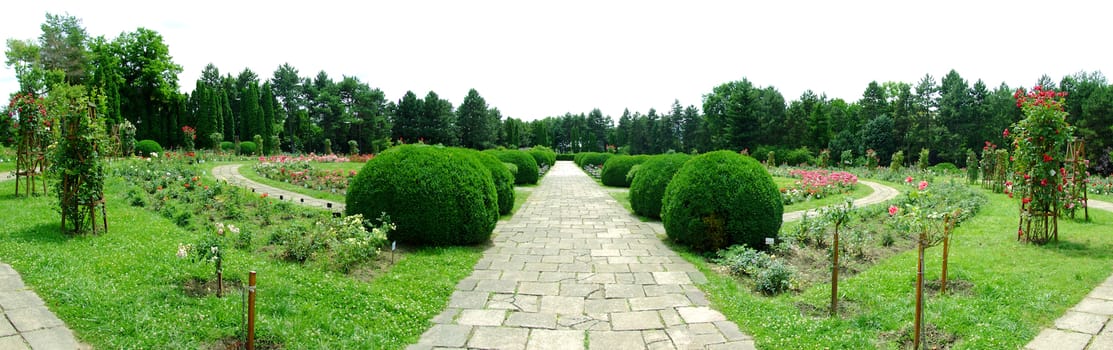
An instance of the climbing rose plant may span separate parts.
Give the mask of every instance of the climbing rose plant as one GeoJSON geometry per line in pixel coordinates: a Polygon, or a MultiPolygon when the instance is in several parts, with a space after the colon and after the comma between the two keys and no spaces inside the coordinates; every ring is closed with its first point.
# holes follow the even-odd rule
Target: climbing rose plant
{"type": "Polygon", "coordinates": [[[1065,92],[1046,90],[1037,85],[1029,93],[1019,89],[1014,95],[1018,106],[1023,111],[1025,118],[1014,125],[1011,131],[1006,131],[1003,135],[1011,135],[1014,148],[1014,168],[1018,180],[1013,185],[1022,205],[1018,238],[1037,244],[1047,243],[1057,234],[1054,230],[1058,207],[1063,197],[1063,184],[1064,180],[1062,164],[1067,144],[1072,139],[1073,127],[1065,121],[1068,113],[1064,111],[1065,92]]]}

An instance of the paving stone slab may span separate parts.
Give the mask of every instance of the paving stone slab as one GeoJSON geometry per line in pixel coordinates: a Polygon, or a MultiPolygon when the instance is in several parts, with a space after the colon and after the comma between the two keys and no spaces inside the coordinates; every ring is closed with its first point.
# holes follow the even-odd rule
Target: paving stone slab
{"type": "Polygon", "coordinates": [[[0,336],[0,349],[9,350],[29,350],[30,348],[25,342],[23,338],[17,335],[13,335],[11,336],[0,336]]]}
{"type": "Polygon", "coordinates": [[[472,337],[468,340],[467,347],[471,348],[513,350],[520,349],[524,349],[529,337],[529,330],[524,328],[506,327],[477,327],[474,331],[472,337]]]}
{"type": "Polygon", "coordinates": [[[1107,316],[1096,315],[1092,314],[1072,311],[1067,311],[1064,315],[1055,321],[1055,327],[1060,329],[1089,334],[1097,334],[1104,326],[1109,319],[1107,316]]]}
{"type": "Polygon", "coordinates": [[[458,324],[476,326],[500,326],[505,318],[507,310],[471,309],[463,309],[460,313],[456,320],[458,324]]]}
{"type": "Polygon", "coordinates": [[[707,322],[726,321],[725,317],[719,312],[708,307],[680,307],[676,310],[687,323],[696,323],[707,322]]]}
{"type": "Polygon", "coordinates": [[[6,311],[7,316],[14,326],[20,332],[27,332],[46,328],[64,326],[64,323],[59,319],[44,306],[38,306],[6,311]]]}
{"type": "Polygon", "coordinates": [[[527,328],[556,329],[556,314],[550,313],[520,312],[511,312],[505,322],[506,326],[522,327],[527,328]]]}
{"type": "Polygon", "coordinates": [[[528,350],[583,350],[584,346],[585,332],[573,330],[548,330],[538,329],[531,331],[529,342],[526,348],[528,350]]]}
{"type": "Polygon", "coordinates": [[[617,349],[630,350],[647,349],[640,331],[590,331],[588,334],[588,349],[593,350],[615,350],[617,349]]]}
{"type": "Polygon", "coordinates": [[[1093,298],[1085,298],[1075,306],[1072,310],[1076,311],[1108,316],[1113,314],[1113,301],[1093,298]]]}
{"type": "Polygon", "coordinates": [[[1025,349],[1032,350],[1084,350],[1091,338],[1088,334],[1079,333],[1054,329],[1044,329],[1039,335],[1025,346],[1025,349]]]}
{"type": "Polygon", "coordinates": [[[54,327],[28,332],[22,334],[24,338],[33,350],[61,350],[78,349],[79,345],[75,339],[72,331],[64,327],[54,327]]]}
{"type": "Polygon", "coordinates": [[[611,313],[610,318],[612,327],[614,331],[635,330],[661,329],[663,326],[658,313],[653,311],[636,311],[634,312],[625,312],[611,313]]]}

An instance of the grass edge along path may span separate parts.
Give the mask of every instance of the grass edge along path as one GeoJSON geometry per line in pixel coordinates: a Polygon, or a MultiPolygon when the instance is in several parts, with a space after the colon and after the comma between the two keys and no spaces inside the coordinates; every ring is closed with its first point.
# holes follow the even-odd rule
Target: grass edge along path
{"type": "MultiPolygon", "coordinates": [[[[59,233],[52,197],[18,198],[10,195],[0,196],[0,210],[20,214],[0,216],[0,258],[22,273],[28,286],[73,329],[79,339],[98,348],[205,348],[218,341],[239,334],[241,301],[238,290],[224,298],[184,296],[181,285],[187,278],[212,275],[212,266],[179,259],[173,255],[178,243],[195,241],[197,235],[183,230],[153,211],[127,206],[118,180],[109,180],[109,232],[100,236],[69,237],[59,233]]],[[[259,271],[259,338],[280,342],[287,348],[371,348],[398,349],[417,340],[431,318],[444,309],[457,282],[468,275],[481,255],[481,247],[422,248],[410,253],[386,273],[368,282],[335,273],[324,272],[271,258],[263,254],[229,250],[224,269],[229,280],[245,280],[247,270],[259,271]]],[[[12,193],[14,182],[0,182],[0,193],[12,193]]]]}
{"type": "MultiPolygon", "coordinates": [[[[1035,246],[1016,242],[1016,203],[1003,195],[987,193],[991,200],[976,217],[958,227],[954,235],[950,261],[950,278],[974,283],[970,295],[930,296],[925,303],[925,322],[958,337],[953,349],[1020,348],[1034,338],[1041,328],[1051,323],[1108,277],[1113,266],[1113,238],[1100,223],[1113,222],[1113,213],[1092,211],[1093,223],[1060,220],[1060,243],[1043,246],[1035,246]]],[[[830,284],[817,285],[798,295],[762,296],[756,295],[729,276],[714,271],[699,255],[677,250],[708,277],[711,283],[700,285],[714,305],[755,339],[760,349],[834,348],[896,348],[897,334],[911,328],[916,252],[909,251],[896,255],[853,277],[840,280],[840,304],[853,306],[857,311],[840,319],[806,316],[800,309],[802,304],[823,308],[829,302],[830,284]]],[[[925,280],[939,279],[940,247],[927,250],[925,280]]]]}

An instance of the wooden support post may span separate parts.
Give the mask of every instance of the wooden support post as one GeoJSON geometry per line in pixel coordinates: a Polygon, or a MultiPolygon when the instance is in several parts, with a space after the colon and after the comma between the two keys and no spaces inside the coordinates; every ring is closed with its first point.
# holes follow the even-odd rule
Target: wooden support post
{"type": "Polygon", "coordinates": [[[838,292],[839,252],[839,229],[840,223],[836,221],[835,229],[833,238],[832,263],[831,299],[830,312],[831,316],[838,316],[838,292]]]}
{"type": "Polygon", "coordinates": [[[913,349],[917,350],[921,349],[922,337],[921,338],[922,327],[923,292],[924,258],[924,241],[927,237],[921,232],[918,244],[918,258],[916,286],[913,339],[913,349]]]}

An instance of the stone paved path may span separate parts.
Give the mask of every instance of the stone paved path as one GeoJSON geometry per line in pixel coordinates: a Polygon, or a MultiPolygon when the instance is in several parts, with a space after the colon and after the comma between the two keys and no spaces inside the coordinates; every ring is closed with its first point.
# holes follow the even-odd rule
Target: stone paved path
{"type": "Polygon", "coordinates": [[[492,245],[477,264],[471,276],[461,281],[452,295],[446,310],[433,320],[434,324],[411,349],[458,348],[498,349],[754,349],[753,340],[716,310],[710,308],[705,296],[694,284],[707,282],[700,272],[664,245],[651,227],[635,218],[571,162],[561,161],[545,176],[512,220],[499,222],[492,245]]]}
{"type": "Polygon", "coordinates": [[[19,274],[7,264],[0,263],[0,350],[11,350],[29,349],[38,350],[64,350],[83,349],[88,347],[78,343],[72,331],[44,305],[43,301],[32,291],[26,288],[19,274]]]}
{"type": "Polygon", "coordinates": [[[14,179],[15,177],[12,172],[8,171],[10,172],[0,172],[0,181],[5,181],[14,179]]]}
{"type": "MultiPolygon", "coordinates": [[[[1113,349],[1113,298],[1113,274],[1108,279],[1098,286],[1080,302],[1055,321],[1052,327],[1043,329],[1033,340],[1026,345],[1024,349],[1039,350],[1102,350],[1113,349]]],[[[1104,202],[1090,199],[1088,203],[1091,209],[1113,211],[1113,203],[1104,202]]]]}
{"type": "Polygon", "coordinates": [[[243,164],[233,164],[214,167],[213,171],[213,175],[218,180],[222,180],[234,185],[251,189],[255,192],[260,194],[265,193],[271,198],[278,200],[289,201],[299,204],[310,206],[337,212],[343,212],[345,208],[344,203],[333,202],[280,189],[252,181],[244,177],[239,173],[239,169],[243,164]]]}

